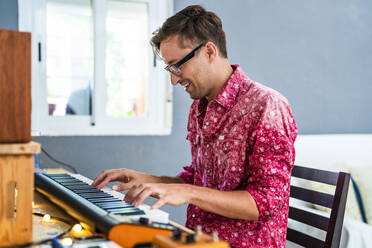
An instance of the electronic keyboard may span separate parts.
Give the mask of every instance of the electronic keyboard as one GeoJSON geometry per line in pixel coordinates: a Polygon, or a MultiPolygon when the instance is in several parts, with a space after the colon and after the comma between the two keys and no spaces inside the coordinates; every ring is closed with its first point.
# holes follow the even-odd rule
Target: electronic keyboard
{"type": "Polygon", "coordinates": [[[79,174],[49,174],[41,172],[35,172],[35,184],[36,190],[46,196],[53,202],[62,208],[69,214],[76,219],[86,224],[94,230],[106,234],[109,239],[114,241],[123,246],[132,246],[139,242],[151,241],[154,235],[159,234],[168,234],[176,228],[169,224],[169,214],[159,209],[151,210],[149,205],[142,204],[137,208],[123,201],[124,195],[107,187],[100,189],[91,186],[92,180],[79,174]]]}

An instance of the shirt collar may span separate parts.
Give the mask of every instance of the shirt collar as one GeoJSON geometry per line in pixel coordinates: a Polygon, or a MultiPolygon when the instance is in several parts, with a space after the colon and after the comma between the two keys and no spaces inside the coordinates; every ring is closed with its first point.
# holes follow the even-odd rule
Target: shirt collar
{"type": "MultiPolygon", "coordinates": [[[[224,87],[219,93],[213,101],[215,101],[222,106],[227,109],[229,109],[235,102],[236,96],[239,91],[242,79],[245,77],[244,73],[239,65],[231,65],[233,72],[229,79],[226,83],[224,87]]],[[[197,114],[198,116],[202,115],[205,111],[208,104],[208,102],[205,97],[201,99],[197,100],[198,101],[197,108],[197,114]]]]}
{"type": "Polygon", "coordinates": [[[241,82],[244,77],[244,74],[242,70],[239,65],[231,65],[233,70],[233,72],[229,79],[226,83],[224,87],[216,97],[214,100],[225,108],[228,109],[235,103],[235,100],[240,88],[241,82]]]}

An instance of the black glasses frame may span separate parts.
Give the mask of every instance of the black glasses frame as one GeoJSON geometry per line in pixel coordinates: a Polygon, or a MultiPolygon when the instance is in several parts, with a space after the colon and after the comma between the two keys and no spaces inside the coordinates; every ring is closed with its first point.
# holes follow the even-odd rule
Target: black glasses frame
{"type": "Polygon", "coordinates": [[[204,42],[195,48],[188,54],[183,58],[176,63],[171,65],[166,66],[164,69],[169,72],[178,76],[179,76],[183,73],[182,72],[179,68],[181,65],[185,63],[193,57],[195,56],[195,52],[206,44],[206,42],[204,42]]]}

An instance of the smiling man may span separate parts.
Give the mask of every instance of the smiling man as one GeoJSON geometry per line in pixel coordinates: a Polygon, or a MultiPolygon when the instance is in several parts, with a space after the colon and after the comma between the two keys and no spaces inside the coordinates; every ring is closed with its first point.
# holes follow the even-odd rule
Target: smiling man
{"type": "Polygon", "coordinates": [[[172,85],[181,85],[194,101],[190,108],[187,129],[187,137],[191,145],[192,164],[183,168],[185,170],[175,177],[154,176],[127,169],[105,170],[93,182],[94,186],[101,188],[111,181],[119,181],[123,183],[114,186],[114,190],[129,190],[125,197],[126,201],[136,206],[142,203],[147,197],[152,196],[160,199],[151,207],[158,208],[165,204],[177,206],[188,203],[186,227],[194,228],[198,225],[202,226],[203,231],[209,233],[216,231],[222,239],[226,240],[234,247],[285,247],[288,209],[290,176],[295,157],[294,144],[297,134],[297,128],[288,101],[279,93],[274,90],[255,82],[246,76],[238,65],[230,65],[227,56],[225,35],[220,18],[215,13],[207,11],[202,6],[189,6],[167,19],[163,26],[154,33],[152,44],[167,65],[165,69],[169,71],[172,85]]]}

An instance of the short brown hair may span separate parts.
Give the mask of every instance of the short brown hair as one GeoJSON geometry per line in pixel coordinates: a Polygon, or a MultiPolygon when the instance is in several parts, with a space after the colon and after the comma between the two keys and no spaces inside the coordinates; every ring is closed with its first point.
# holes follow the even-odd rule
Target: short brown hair
{"type": "Polygon", "coordinates": [[[156,30],[153,34],[154,35],[151,40],[151,44],[155,52],[159,55],[160,43],[173,35],[180,35],[180,47],[187,47],[190,43],[195,46],[205,42],[212,41],[217,47],[222,57],[227,58],[226,41],[225,33],[222,28],[222,21],[215,13],[208,11],[203,7],[199,5],[192,5],[185,8],[169,18],[163,23],[162,27],[156,30]]]}

